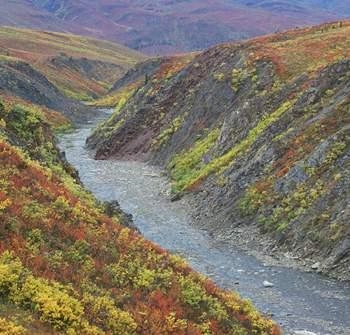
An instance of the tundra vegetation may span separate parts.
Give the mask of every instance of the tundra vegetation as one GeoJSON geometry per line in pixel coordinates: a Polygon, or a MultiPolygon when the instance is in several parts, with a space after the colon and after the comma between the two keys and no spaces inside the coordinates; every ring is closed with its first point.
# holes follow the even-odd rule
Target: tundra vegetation
{"type": "MultiPolygon", "coordinates": [[[[180,257],[170,254],[158,246],[146,240],[136,232],[122,225],[122,219],[117,216],[106,216],[107,206],[97,201],[80,183],[76,171],[64,160],[57,147],[54,133],[68,130],[72,122],[56,111],[41,105],[34,104],[16,95],[14,91],[3,91],[0,100],[0,323],[0,333],[9,335],[40,334],[88,334],[93,335],[112,334],[121,335],[144,334],[212,334],[277,335],[281,332],[274,322],[260,314],[251,304],[234,293],[225,291],[203,276],[193,271],[180,257]]],[[[52,47],[60,37],[67,43],[67,35],[31,32],[25,31],[25,46],[38,43],[38,34],[46,39],[39,42],[52,47]]],[[[19,41],[18,30],[3,29],[0,35],[6,34],[8,49],[19,41]]],[[[72,43],[65,46],[76,57],[76,52],[85,53],[76,44],[83,43],[86,39],[71,36],[72,43]]],[[[120,112],[135,88],[131,87],[129,92],[120,98],[116,113],[120,112]]],[[[54,81],[58,86],[67,79],[66,71],[58,72],[54,81]]],[[[97,59],[100,53],[96,48],[91,51],[97,59]]],[[[112,50],[107,58],[113,61],[114,54],[112,50]]],[[[36,58],[28,52],[31,62],[36,58]]]]}

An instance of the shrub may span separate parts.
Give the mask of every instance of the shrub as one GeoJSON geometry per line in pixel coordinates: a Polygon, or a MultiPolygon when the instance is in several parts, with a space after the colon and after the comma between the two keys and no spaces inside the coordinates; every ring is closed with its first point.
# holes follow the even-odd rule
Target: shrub
{"type": "Polygon", "coordinates": [[[0,318],[0,334],[5,335],[22,335],[26,334],[26,332],[24,328],[2,318],[0,318]]]}

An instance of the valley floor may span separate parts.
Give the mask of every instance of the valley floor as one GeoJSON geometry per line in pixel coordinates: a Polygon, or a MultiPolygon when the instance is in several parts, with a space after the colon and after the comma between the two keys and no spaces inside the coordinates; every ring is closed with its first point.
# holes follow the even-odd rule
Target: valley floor
{"type": "Polygon", "coordinates": [[[307,273],[258,260],[224,242],[215,241],[206,232],[191,224],[190,209],[186,198],[176,202],[169,201],[165,194],[168,186],[166,179],[160,176],[162,171],[138,162],[127,162],[113,160],[99,161],[92,159],[91,154],[85,147],[85,141],[95,123],[80,127],[76,132],[62,136],[60,146],[66,152],[67,158],[79,171],[82,182],[101,200],[118,200],[124,210],[133,214],[135,223],[146,238],[151,240],[174,253],[180,254],[197,270],[207,275],[221,286],[239,291],[242,295],[252,300],[260,310],[270,315],[281,324],[288,335],[304,329],[323,335],[345,335],[350,333],[350,287],[348,283],[340,283],[314,273],[307,273]],[[266,286],[271,283],[273,287],[264,287],[264,281],[266,286]]]}

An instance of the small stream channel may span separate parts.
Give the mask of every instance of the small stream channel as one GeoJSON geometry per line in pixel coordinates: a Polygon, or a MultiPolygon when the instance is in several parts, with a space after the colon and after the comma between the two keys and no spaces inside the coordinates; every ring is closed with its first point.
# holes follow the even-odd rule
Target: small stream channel
{"type": "Polygon", "coordinates": [[[220,286],[238,291],[243,297],[251,299],[259,309],[280,323],[286,334],[292,334],[296,331],[305,330],[322,335],[350,335],[350,283],[340,283],[313,273],[306,273],[282,267],[270,266],[264,264],[253,257],[222,243],[215,242],[205,231],[191,225],[190,210],[184,202],[170,202],[164,194],[168,186],[167,180],[160,176],[161,171],[143,163],[111,160],[107,161],[95,161],[85,146],[85,142],[92,128],[100,121],[108,116],[108,110],[101,117],[88,124],[82,125],[75,131],[60,138],[60,149],[66,153],[67,160],[78,169],[81,179],[85,186],[93,192],[99,200],[118,200],[124,210],[132,214],[136,225],[147,239],[151,240],[174,253],[180,254],[190,263],[193,268],[207,275],[220,286]],[[264,280],[273,283],[273,287],[265,288],[263,284],[264,280]]]}

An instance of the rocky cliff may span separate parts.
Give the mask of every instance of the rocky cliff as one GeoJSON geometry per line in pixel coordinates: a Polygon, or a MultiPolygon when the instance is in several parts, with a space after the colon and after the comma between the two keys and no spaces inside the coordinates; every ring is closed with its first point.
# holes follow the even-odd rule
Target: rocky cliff
{"type": "Polygon", "coordinates": [[[343,21],[316,27],[276,34],[244,42],[219,45],[184,61],[185,56],[171,59],[164,65],[146,75],[147,80],[121,88],[115,93],[118,103],[115,114],[95,131],[88,143],[96,149],[96,157],[103,160],[111,157],[149,160],[166,168],[172,181],[172,191],[176,197],[191,194],[190,199],[195,199],[197,221],[218,237],[224,237],[234,242],[240,241],[247,248],[262,248],[276,254],[287,252],[314,265],[313,268],[349,280],[350,248],[349,204],[350,82],[350,22],[343,21]]]}

